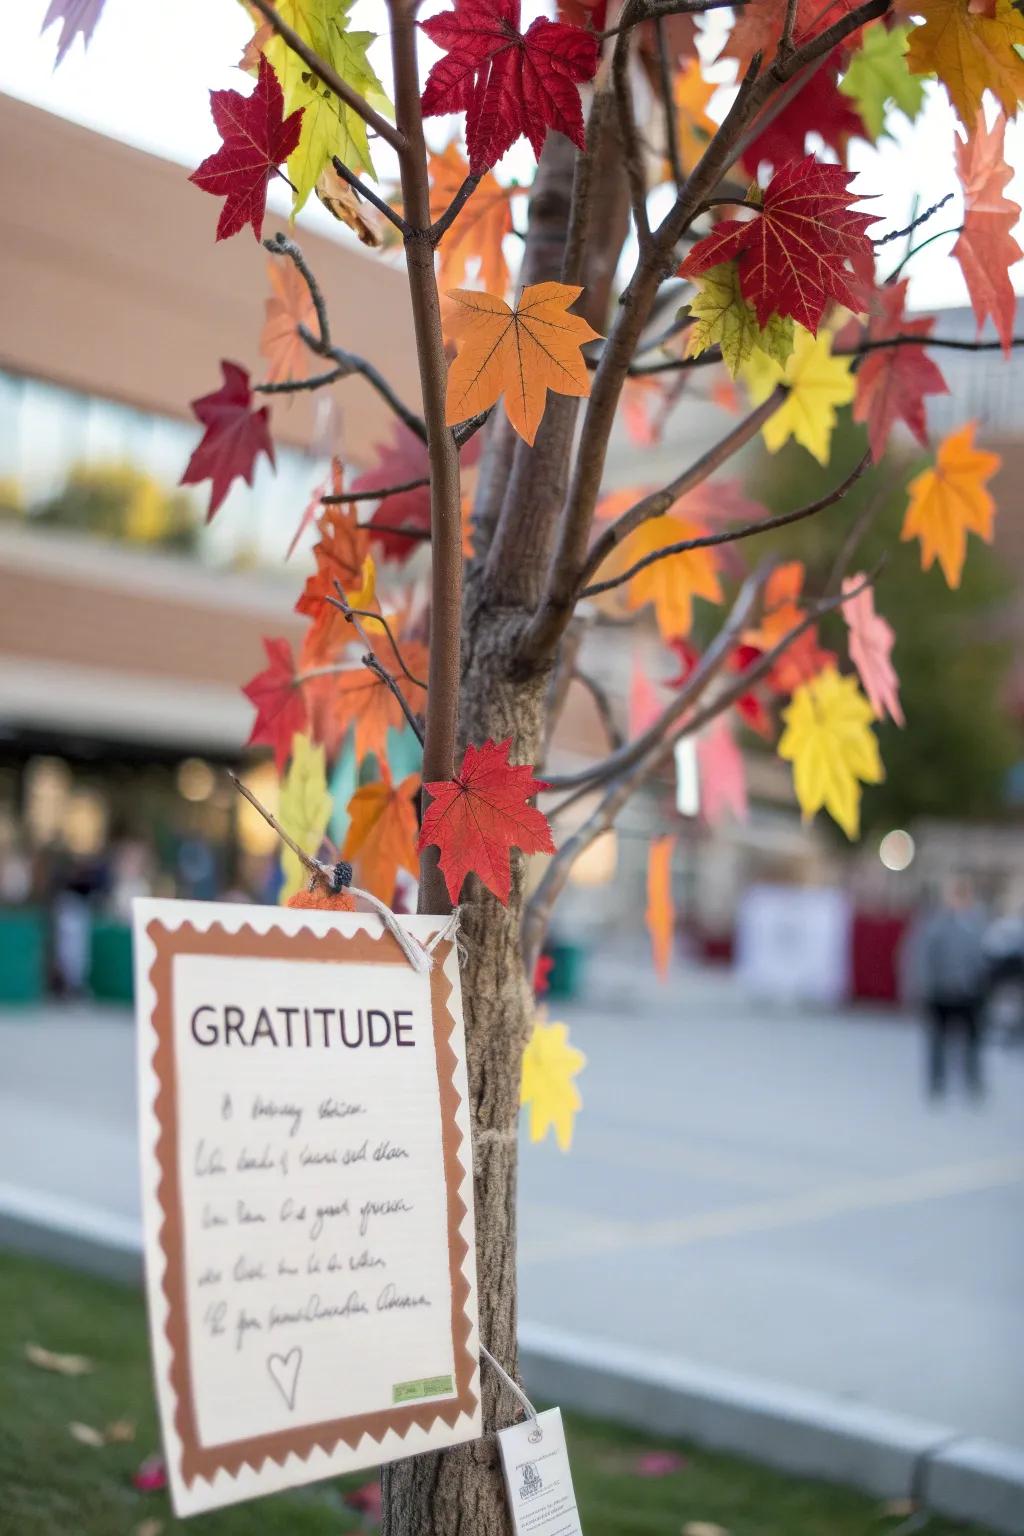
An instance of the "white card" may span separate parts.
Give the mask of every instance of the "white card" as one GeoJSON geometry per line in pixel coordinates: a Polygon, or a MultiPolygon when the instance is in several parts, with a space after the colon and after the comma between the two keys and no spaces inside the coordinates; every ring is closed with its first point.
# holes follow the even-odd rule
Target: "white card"
{"type": "Polygon", "coordinates": [[[514,1529],[518,1536],[583,1536],[577,1509],[560,1409],[554,1408],[497,1433],[514,1529]]]}
{"type": "MultiPolygon", "coordinates": [[[[450,941],[437,945],[431,975],[418,975],[378,918],[361,914],[142,899],[134,909],[141,1143],[147,1287],[157,1393],[174,1508],[182,1515],[477,1437],[481,1434],[470,1125],[458,957],[450,941]]],[[[446,920],[420,915],[399,920],[422,943],[446,920]]]]}

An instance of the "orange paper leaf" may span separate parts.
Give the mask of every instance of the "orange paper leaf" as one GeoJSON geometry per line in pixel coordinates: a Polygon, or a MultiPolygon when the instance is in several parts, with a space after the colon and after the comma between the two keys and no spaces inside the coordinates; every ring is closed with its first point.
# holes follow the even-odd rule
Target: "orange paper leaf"
{"type": "Polygon", "coordinates": [[[978,449],[974,444],[975,423],[971,422],[945,438],[940,445],[934,467],[917,476],[908,487],[910,499],[901,534],[903,541],[917,536],[921,542],[922,569],[928,570],[937,558],[951,589],[959,586],[965,557],[968,532],[974,532],[987,542],[992,540],[995,503],[985,484],[1001,465],[1000,455],[978,449]]]}
{"type": "Polygon", "coordinates": [[[381,780],[366,784],[357,789],[348,804],[349,826],[341,856],[356,863],[357,883],[388,904],[393,900],[398,869],[403,868],[413,875],[418,873],[416,850],[417,824],[413,798],[419,783],[418,774],[409,775],[395,788],[385,766],[381,780]]]}
{"type": "Polygon", "coordinates": [[[646,921],[650,934],[655,968],[663,980],[667,975],[672,952],[675,917],[671,883],[671,860],[675,839],[671,836],[661,836],[650,843],[647,876],[647,898],[646,921]]]}
{"type": "Polygon", "coordinates": [[[579,348],[598,335],[582,317],[568,313],[568,308],[581,294],[582,288],[550,282],[527,286],[514,310],[500,296],[457,288],[448,294],[447,330],[461,344],[448,377],[446,420],[452,426],[490,408],[502,395],[512,428],[529,444],[533,443],[544,411],[548,389],[577,398],[590,395],[590,376],[579,348]]]}
{"type": "MultiPolygon", "coordinates": [[[[509,272],[502,246],[503,240],[513,229],[510,202],[513,189],[504,187],[489,170],[438,244],[440,263],[438,278],[441,289],[459,288],[466,282],[470,264],[477,260],[480,281],[488,292],[505,293],[509,284],[509,272]]],[[[429,155],[430,193],[430,217],[434,222],[444,214],[469,173],[468,164],[453,142],[442,153],[429,155]]]]}
{"type": "Polygon", "coordinates": [[[1024,255],[1012,232],[1021,215],[1021,207],[1003,194],[1013,174],[1004,157],[1005,117],[1000,113],[989,130],[983,111],[979,111],[973,133],[967,141],[955,140],[957,169],[964,191],[965,215],[963,228],[951,254],[960,262],[980,332],[986,318],[991,316],[1007,355],[1011,348],[1016,310],[1016,300],[1008,269],[1024,255]]]}
{"type": "Polygon", "coordinates": [[[271,259],[268,263],[268,272],[272,293],[265,303],[265,321],[260,340],[260,352],[268,364],[265,382],[270,383],[305,379],[310,372],[307,349],[298,332],[299,324],[315,329],[315,311],[307,284],[291,261],[281,262],[271,259]]]}

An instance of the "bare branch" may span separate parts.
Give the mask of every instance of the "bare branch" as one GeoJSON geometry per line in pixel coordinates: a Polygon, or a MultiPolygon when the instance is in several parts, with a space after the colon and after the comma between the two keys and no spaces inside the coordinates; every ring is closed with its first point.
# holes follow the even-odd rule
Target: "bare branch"
{"type": "Polygon", "coordinates": [[[473,175],[468,175],[463,182],[449,206],[439,218],[430,227],[427,232],[430,239],[434,245],[438,244],[478,186],[481,178],[473,175]]]}
{"type": "Polygon", "coordinates": [[[633,17],[640,8],[640,0],[626,0],[619,34],[616,38],[611,68],[612,83],[617,111],[624,164],[629,185],[632,210],[638,240],[642,251],[650,242],[650,225],[646,206],[647,188],[643,151],[637,129],[628,77],[629,47],[629,27],[633,17]]]}
{"type": "Polygon", "coordinates": [[[685,180],[685,174],[681,158],[668,43],[667,30],[664,17],[660,14],[655,20],[660,88],[662,94],[668,157],[676,187],[680,190],[685,180]]]}
{"type": "Polygon", "coordinates": [[[383,500],[391,496],[427,486],[430,482],[430,476],[422,476],[397,484],[357,492],[324,494],[320,499],[323,505],[340,505],[373,500],[383,500]]]}
{"type": "Polygon", "coordinates": [[[623,19],[615,26],[605,29],[598,35],[601,40],[608,39],[645,22],[683,14],[699,14],[722,8],[739,9],[745,0],[648,0],[631,19],[623,19]]]}
{"type": "Polygon", "coordinates": [[[319,332],[318,343],[320,349],[330,349],[331,339],[328,311],[325,300],[316,278],[309,266],[299,245],[280,231],[263,242],[264,248],[273,255],[285,255],[291,260],[304,280],[313,303],[319,332]]]}
{"type": "Polygon", "coordinates": [[[339,581],[335,580],[334,584],[338,597],[326,597],[326,602],[335,607],[353,624],[364,644],[370,647],[370,641],[360,620],[365,619],[377,623],[385,632],[400,668],[408,680],[426,692],[427,685],[413,674],[408,667],[386,617],[372,610],[356,609],[350,605],[339,581]]]}
{"type": "Polygon", "coordinates": [[[593,701],[610,745],[616,750],[622,747],[624,740],[623,734],[616,722],[608,694],[597,680],[576,667],[571,674],[572,679],[582,685],[590,695],[593,701]]]}
{"type": "Polygon", "coordinates": [[[329,872],[321,862],[308,854],[297,843],[277,819],[233,771],[228,769],[228,776],[241,794],[268,824],[304,867],[308,869],[312,877],[330,889],[330,879],[329,872]]]}
{"type": "Polygon", "coordinates": [[[252,0],[252,8],[258,11],[313,74],[398,153],[407,148],[405,135],[383,117],[338,74],[331,65],[313,50],[305,40],[281,17],[268,0],[252,0]]]}
{"type": "Polygon", "coordinates": [[[338,175],[362,198],[378,210],[404,236],[410,232],[411,227],[401,214],[360,179],[336,154],[332,159],[333,166],[338,175]]]}
{"type": "Polygon", "coordinates": [[[645,521],[664,514],[682,496],[706,480],[752,438],[785,398],[786,392],[780,385],[769,398],[750,413],[717,443],[665,487],[641,499],[620,516],[594,541],[581,568],[577,589],[570,595],[573,605],[583,593],[590,578],[624,539],[645,521]]]}
{"type": "Polygon", "coordinates": [[[945,196],[922,213],[914,217],[904,228],[893,231],[881,237],[872,239],[872,244],[877,248],[907,236],[927,221],[953,198],[954,194],[951,190],[945,196]]]}
{"type": "Polygon", "coordinates": [[[839,486],[815,501],[796,510],[670,544],[641,558],[625,571],[607,580],[587,586],[580,594],[581,599],[590,598],[626,583],[641,570],[665,558],[699,549],[732,543],[804,520],[839,502],[860,478],[871,463],[871,453],[865,453],[861,460],[839,486]]]}

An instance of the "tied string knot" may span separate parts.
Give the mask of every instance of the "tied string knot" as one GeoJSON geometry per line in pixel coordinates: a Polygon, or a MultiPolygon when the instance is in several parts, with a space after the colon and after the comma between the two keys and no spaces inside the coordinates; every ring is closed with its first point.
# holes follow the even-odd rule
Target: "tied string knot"
{"type": "Polygon", "coordinates": [[[379,917],[415,971],[424,976],[433,970],[433,952],[440,943],[451,940],[456,944],[460,957],[464,954],[459,938],[460,909],[456,907],[439,930],[424,944],[403,928],[393,910],[371,892],[352,884],[353,867],[345,860],[327,863],[311,856],[301,848],[276,818],[238,777],[229,770],[229,775],[238,790],[276,833],[311,875],[311,888],[318,882],[333,896],[346,891],[369,906],[379,917]]]}

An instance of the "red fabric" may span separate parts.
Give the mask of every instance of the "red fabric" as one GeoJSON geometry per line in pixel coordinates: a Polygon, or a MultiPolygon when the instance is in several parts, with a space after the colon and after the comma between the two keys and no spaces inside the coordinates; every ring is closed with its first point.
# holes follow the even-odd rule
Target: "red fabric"
{"type": "Polygon", "coordinates": [[[906,917],[858,912],[854,916],[852,927],[851,995],[854,1000],[896,1002],[899,996],[898,975],[898,950],[908,922],[906,917]]]}

